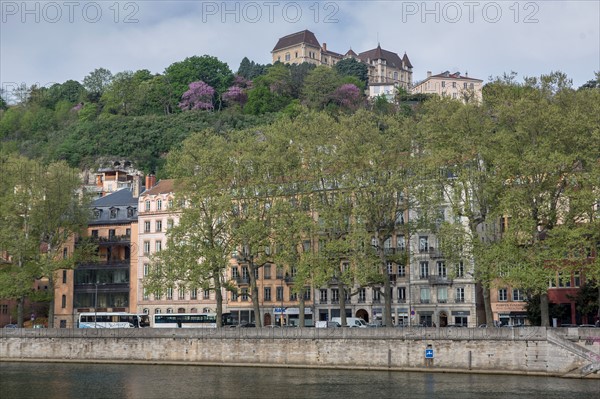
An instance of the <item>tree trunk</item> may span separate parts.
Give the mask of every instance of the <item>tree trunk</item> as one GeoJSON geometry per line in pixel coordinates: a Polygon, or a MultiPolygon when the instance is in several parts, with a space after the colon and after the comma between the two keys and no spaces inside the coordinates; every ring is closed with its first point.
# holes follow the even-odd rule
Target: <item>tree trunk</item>
{"type": "Polygon", "coordinates": [[[17,323],[16,323],[19,328],[23,327],[24,307],[25,298],[26,297],[22,296],[17,300],[17,323]]]}
{"type": "Polygon", "coordinates": [[[250,283],[251,295],[255,317],[255,321],[256,327],[262,327],[262,321],[260,311],[258,288],[255,277],[256,270],[258,270],[258,268],[253,261],[252,257],[250,260],[250,283]]]}
{"type": "Polygon", "coordinates": [[[546,292],[545,292],[540,295],[540,307],[541,321],[541,325],[542,327],[546,327],[550,326],[549,313],[549,302],[548,297],[546,292]]]}
{"type": "Polygon", "coordinates": [[[305,316],[304,309],[305,305],[304,294],[304,290],[303,290],[298,294],[300,295],[299,304],[299,327],[304,327],[305,325],[305,316]]]}
{"type": "Polygon", "coordinates": [[[217,323],[216,321],[217,328],[221,328],[222,326],[222,318],[223,310],[222,312],[223,303],[223,299],[222,295],[220,278],[217,274],[217,277],[215,278],[215,282],[216,304],[216,313],[217,323]]]}
{"type": "Polygon", "coordinates": [[[494,325],[493,314],[491,306],[490,293],[490,288],[484,284],[482,284],[482,290],[484,303],[485,319],[485,323],[486,323],[488,327],[490,327],[494,325]]]}
{"type": "Polygon", "coordinates": [[[382,295],[385,301],[384,306],[384,318],[383,325],[387,327],[391,327],[393,326],[391,310],[392,310],[392,306],[391,289],[390,291],[391,286],[389,274],[387,272],[387,266],[384,275],[384,291],[382,295]]]}
{"type": "Polygon", "coordinates": [[[340,279],[340,282],[338,286],[338,292],[340,312],[340,318],[342,327],[344,327],[347,323],[346,318],[345,293],[345,289],[343,284],[340,279]]]}
{"type": "Polygon", "coordinates": [[[55,303],[54,286],[54,280],[53,276],[54,272],[51,272],[49,278],[49,284],[48,286],[51,293],[51,298],[49,306],[48,315],[48,328],[54,328],[54,307],[55,303]]]}

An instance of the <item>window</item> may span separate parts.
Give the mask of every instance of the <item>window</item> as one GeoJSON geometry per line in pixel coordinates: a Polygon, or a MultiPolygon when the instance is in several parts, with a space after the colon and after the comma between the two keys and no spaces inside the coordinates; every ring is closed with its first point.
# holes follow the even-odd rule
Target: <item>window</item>
{"type": "Polygon", "coordinates": [[[102,210],[98,209],[94,209],[94,218],[96,219],[100,219],[102,214],[102,210]]]}
{"type": "Polygon", "coordinates": [[[0,313],[2,314],[6,314],[4,315],[8,314],[8,306],[7,304],[3,304],[1,305],[0,306],[0,313]]]}
{"type": "Polygon", "coordinates": [[[507,290],[506,288],[502,288],[498,290],[498,300],[501,301],[507,301],[507,290]]]}
{"type": "Polygon", "coordinates": [[[333,304],[339,303],[339,290],[337,289],[333,289],[331,290],[332,294],[332,300],[331,300],[333,304]]]}
{"type": "Polygon", "coordinates": [[[63,309],[66,308],[66,295],[62,295],[61,306],[63,309]]]}
{"type": "Polygon", "coordinates": [[[173,313],[173,309],[171,308],[167,308],[166,312],[167,314],[171,314],[173,313]]]}
{"type": "Polygon", "coordinates": [[[560,272],[558,275],[558,286],[561,287],[571,287],[570,274],[568,274],[560,272]]]}
{"type": "Polygon", "coordinates": [[[161,309],[160,308],[156,308],[155,310],[155,314],[161,314],[161,309]]]}
{"type": "Polygon", "coordinates": [[[580,287],[581,281],[580,272],[576,271],[575,273],[574,271],[574,287],[580,287]]]}
{"type": "Polygon", "coordinates": [[[150,202],[151,201],[147,200],[145,202],[145,211],[150,211],[150,202]]]}
{"type": "Polygon", "coordinates": [[[387,272],[389,275],[393,274],[393,263],[391,261],[387,261],[389,262],[386,262],[387,272]]]}
{"type": "Polygon", "coordinates": [[[290,61],[291,57],[290,53],[286,53],[285,56],[285,61],[290,61]]]}
{"type": "Polygon", "coordinates": [[[513,301],[522,301],[524,300],[523,295],[520,289],[513,289],[513,301]]]}
{"type": "Polygon", "coordinates": [[[441,87],[444,88],[445,88],[446,84],[446,82],[444,81],[441,82],[441,87]]]}
{"type": "Polygon", "coordinates": [[[235,302],[238,300],[238,293],[234,291],[234,292],[231,293],[231,300],[235,302]]]}
{"type": "Polygon", "coordinates": [[[210,290],[206,289],[203,292],[203,298],[206,300],[210,299],[210,290]]]}
{"type": "Polygon", "coordinates": [[[311,288],[309,287],[304,287],[303,296],[305,300],[311,300],[311,288]]]}
{"type": "Polygon", "coordinates": [[[155,223],[155,231],[157,232],[161,232],[162,230],[162,222],[161,220],[157,220],[155,223]]]}
{"type": "Polygon", "coordinates": [[[161,298],[161,293],[158,291],[157,290],[154,294],[154,299],[156,300],[160,300],[161,298]]]}
{"type": "Polygon", "coordinates": [[[118,214],[118,208],[111,208],[110,211],[110,219],[116,219],[118,214]]]}
{"type": "Polygon", "coordinates": [[[185,298],[185,289],[181,287],[178,290],[178,299],[180,300],[184,300],[185,298]]]}
{"type": "Polygon", "coordinates": [[[143,291],[143,296],[142,294],[143,300],[149,300],[149,294],[147,290],[147,289],[144,288],[143,291]]]}
{"type": "Polygon", "coordinates": [[[265,287],[264,290],[264,301],[270,302],[272,300],[271,297],[271,287],[265,287]]]}
{"type": "Polygon", "coordinates": [[[144,241],[143,247],[143,251],[144,255],[149,255],[150,251],[150,242],[148,241],[144,241]]]}
{"type": "Polygon", "coordinates": [[[195,289],[190,290],[190,299],[195,300],[197,299],[197,292],[198,292],[197,288],[193,288],[195,289]]]}
{"type": "Polygon", "coordinates": [[[384,253],[388,254],[392,254],[393,253],[392,246],[392,240],[393,239],[389,238],[384,241],[384,253]]]}
{"type": "Polygon", "coordinates": [[[474,83],[470,83],[470,89],[474,89],[474,83]]]}
{"type": "Polygon", "coordinates": [[[143,311],[144,314],[149,314],[149,309],[148,308],[144,308],[143,311]]]}
{"type": "Polygon", "coordinates": [[[167,229],[171,229],[173,227],[174,223],[173,219],[167,219],[167,229]]]}
{"type": "Polygon", "coordinates": [[[128,207],[127,210],[127,218],[131,218],[134,217],[135,210],[136,209],[132,207],[128,207]]]}
{"type": "Polygon", "coordinates": [[[68,250],[67,248],[63,248],[63,259],[67,259],[68,255],[68,250]]]}
{"type": "Polygon", "coordinates": [[[303,244],[303,252],[310,252],[311,247],[311,243],[310,240],[304,240],[302,246],[303,244]]]}
{"type": "Polygon", "coordinates": [[[168,208],[171,209],[173,208],[173,199],[171,198],[169,198],[167,204],[168,208]]]}
{"type": "Polygon", "coordinates": [[[425,279],[428,278],[429,274],[428,262],[427,261],[423,261],[421,262],[420,263],[420,277],[421,279],[425,279]]]}
{"type": "Polygon", "coordinates": [[[359,292],[358,290],[358,303],[365,303],[365,302],[367,299],[367,291],[365,288],[361,288],[359,292]]]}
{"type": "Polygon", "coordinates": [[[405,265],[401,264],[400,264],[396,267],[398,267],[398,277],[405,277],[406,275],[406,269],[405,265]]]}
{"type": "Polygon", "coordinates": [[[323,303],[327,303],[328,299],[328,290],[326,289],[321,289],[320,292],[320,303],[325,304],[323,303]]]}
{"type": "Polygon", "coordinates": [[[405,303],[406,301],[406,287],[398,287],[397,290],[397,299],[398,303],[405,303]]]}
{"type": "Polygon", "coordinates": [[[231,271],[232,277],[232,279],[237,280],[239,278],[239,274],[238,269],[237,267],[232,267],[231,271]]]}
{"type": "Polygon", "coordinates": [[[126,237],[130,237],[131,235],[131,230],[130,228],[126,228],[126,232],[125,233],[126,237]]]}
{"type": "Polygon", "coordinates": [[[437,265],[438,276],[445,278],[447,277],[447,269],[444,261],[439,261],[438,260],[437,265]]]}
{"type": "Polygon", "coordinates": [[[266,264],[263,268],[263,271],[264,279],[267,280],[271,279],[271,266],[270,264],[266,264]]]}
{"type": "Polygon", "coordinates": [[[67,283],[67,270],[63,270],[62,273],[62,283],[65,284],[67,283]]]}
{"type": "Polygon", "coordinates": [[[144,233],[150,233],[151,223],[150,221],[145,221],[144,224],[144,233]]]}
{"type": "Polygon", "coordinates": [[[150,267],[149,264],[145,263],[143,266],[143,274],[144,276],[148,276],[150,267]]]}
{"type": "Polygon", "coordinates": [[[420,291],[420,303],[425,303],[425,304],[430,302],[430,292],[429,288],[421,288],[420,291]]]}
{"type": "Polygon", "coordinates": [[[448,296],[448,292],[447,287],[438,287],[437,292],[437,299],[438,303],[447,303],[448,296]]]}
{"type": "Polygon", "coordinates": [[[247,288],[243,288],[242,290],[241,299],[243,301],[248,301],[248,290],[247,288]]]}
{"type": "Polygon", "coordinates": [[[456,88],[456,82],[452,82],[452,87],[455,88],[456,88]]]}
{"type": "Polygon", "coordinates": [[[276,300],[278,301],[282,301],[283,299],[283,287],[279,286],[280,287],[276,287],[276,300]]]}
{"type": "Polygon", "coordinates": [[[167,287],[167,300],[172,300],[173,298],[173,288],[169,287],[168,289],[167,287]]]}
{"type": "Polygon", "coordinates": [[[404,235],[399,235],[396,237],[397,243],[397,249],[400,253],[400,251],[404,251],[406,250],[406,246],[405,239],[404,235]]]}
{"type": "Polygon", "coordinates": [[[394,71],[393,74],[393,78],[394,80],[398,80],[398,72],[394,71]]]}
{"type": "Polygon", "coordinates": [[[99,237],[98,236],[98,230],[92,230],[91,232],[91,236],[95,238],[99,237]]]}
{"type": "Polygon", "coordinates": [[[162,248],[162,241],[156,241],[155,244],[155,252],[160,252],[162,248]]]}
{"type": "Polygon", "coordinates": [[[419,252],[427,252],[429,248],[428,241],[428,237],[426,236],[420,236],[419,239],[419,252]]]}
{"type": "Polygon", "coordinates": [[[298,299],[298,294],[296,293],[290,292],[290,301],[297,301],[298,299]]]}
{"type": "Polygon", "coordinates": [[[295,55],[295,57],[298,58],[298,53],[296,50],[295,55]]]}
{"type": "Polygon", "coordinates": [[[162,201],[161,199],[157,199],[156,204],[156,210],[158,211],[162,210],[162,201]]]}
{"type": "Polygon", "coordinates": [[[458,303],[462,303],[465,301],[464,288],[456,288],[455,297],[455,302],[458,303]]]}
{"type": "Polygon", "coordinates": [[[348,262],[344,262],[343,264],[342,262],[342,271],[343,273],[347,273],[350,269],[350,264],[348,262]]]}
{"type": "Polygon", "coordinates": [[[456,277],[464,277],[464,265],[463,261],[460,261],[456,268],[456,277]]]}

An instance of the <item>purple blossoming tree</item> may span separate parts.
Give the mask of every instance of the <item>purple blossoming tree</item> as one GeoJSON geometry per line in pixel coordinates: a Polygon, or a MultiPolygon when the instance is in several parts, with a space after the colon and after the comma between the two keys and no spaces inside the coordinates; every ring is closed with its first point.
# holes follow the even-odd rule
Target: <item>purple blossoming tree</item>
{"type": "Polygon", "coordinates": [[[346,108],[352,109],[356,109],[361,104],[362,98],[359,88],[353,84],[344,84],[337,88],[332,94],[332,100],[339,105],[346,108]]]}
{"type": "Polygon", "coordinates": [[[214,110],[213,99],[215,90],[209,85],[200,80],[189,84],[189,90],[183,93],[179,107],[183,110],[214,110]]]}
{"type": "Polygon", "coordinates": [[[231,86],[222,96],[223,101],[229,105],[237,104],[243,107],[246,102],[248,98],[247,94],[246,94],[245,90],[240,87],[236,86],[231,86]]]}

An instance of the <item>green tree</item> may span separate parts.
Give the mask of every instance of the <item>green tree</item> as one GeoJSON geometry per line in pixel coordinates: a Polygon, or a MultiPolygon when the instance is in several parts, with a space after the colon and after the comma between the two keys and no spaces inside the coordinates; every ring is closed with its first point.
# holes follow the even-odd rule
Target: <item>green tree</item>
{"type": "Polygon", "coordinates": [[[319,66],[310,72],[304,80],[304,86],[302,92],[302,98],[304,103],[311,109],[322,110],[329,104],[331,95],[343,82],[334,70],[325,66],[319,66]]]}
{"type": "Polygon", "coordinates": [[[233,74],[227,64],[212,56],[205,55],[200,57],[196,56],[189,57],[182,61],[174,63],[167,67],[164,74],[167,82],[171,85],[174,98],[174,104],[178,103],[183,93],[187,91],[190,83],[198,81],[202,81],[215,89],[217,94],[216,98],[220,99],[221,94],[225,92],[230,87],[233,80],[233,74]]]}
{"type": "Polygon", "coordinates": [[[93,102],[97,102],[100,98],[108,86],[111,82],[113,77],[112,73],[108,69],[102,68],[97,68],[89,74],[83,79],[83,85],[88,92],[88,96],[89,100],[93,102]]]}
{"type": "MultiPolygon", "coordinates": [[[[49,280],[49,294],[53,299],[53,283],[55,273],[60,269],[73,268],[76,263],[89,248],[80,246],[72,256],[63,257],[63,249],[69,240],[87,225],[88,209],[78,194],[81,187],[79,174],[62,163],[46,165],[20,157],[10,156],[0,159],[0,166],[3,179],[3,183],[0,188],[0,219],[3,227],[0,231],[0,245],[9,257],[9,263],[0,267],[0,297],[19,300],[18,315],[18,322],[21,327],[23,320],[23,300],[30,293],[32,284],[36,279],[45,278],[49,280]]],[[[49,320],[50,327],[52,327],[54,306],[51,301],[49,320]]]]}
{"type": "Polygon", "coordinates": [[[334,68],[340,76],[351,76],[356,78],[362,82],[363,89],[368,82],[368,68],[366,64],[357,60],[353,58],[347,58],[340,61],[335,64],[334,68]]]}

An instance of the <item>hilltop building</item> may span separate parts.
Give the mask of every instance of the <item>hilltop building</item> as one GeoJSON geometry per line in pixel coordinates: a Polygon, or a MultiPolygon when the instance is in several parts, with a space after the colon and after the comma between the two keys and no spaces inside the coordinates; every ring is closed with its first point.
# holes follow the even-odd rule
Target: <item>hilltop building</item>
{"type": "MultiPolygon", "coordinates": [[[[311,64],[332,67],[338,62],[347,58],[353,58],[368,65],[369,85],[383,84],[393,87],[403,87],[408,90],[412,85],[413,66],[406,53],[401,57],[396,53],[384,49],[378,44],[376,48],[356,54],[351,48],[344,54],[329,50],[326,43],[320,44],[314,33],[308,30],[304,30],[280,38],[271,52],[273,63],[278,62],[289,64],[300,64],[306,62],[311,64]]],[[[369,96],[373,92],[369,91],[369,96]]]]}
{"type": "Polygon", "coordinates": [[[460,72],[451,73],[448,71],[435,75],[428,71],[427,78],[422,81],[416,83],[411,93],[436,94],[442,97],[448,97],[466,102],[482,102],[482,92],[483,80],[470,77],[466,73],[463,77],[460,72]]]}

